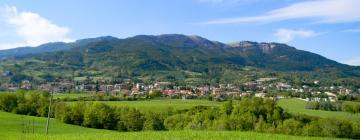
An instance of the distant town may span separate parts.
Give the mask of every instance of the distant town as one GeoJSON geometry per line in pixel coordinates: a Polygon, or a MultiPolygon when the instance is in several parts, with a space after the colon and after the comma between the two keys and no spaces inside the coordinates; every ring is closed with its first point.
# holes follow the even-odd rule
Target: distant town
{"type": "Polygon", "coordinates": [[[112,84],[88,81],[74,82],[70,80],[60,80],[56,82],[41,84],[33,84],[28,80],[24,80],[18,84],[1,84],[1,89],[7,91],[15,91],[20,89],[27,90],[41,90],[58,94],[69,93],[93,93],[111,95],[135,96],[146,95],[154,91],[160,92],[164,97],[184,99],[193,99],[206,97],[216,101],[222,101],[229,97],[237,98],[253,96],[263,98],[281,99],[282,98],[295,97],[307,101],[316,101],[335,102],[340,98],[358,98],[360,91],[360,89],[353,89],[342,86],[320,86],[321,81],[315,81],[310,85],[291,85],[283,82],[279,82],[276,78],[260,78],[254,81],[247,82],[241,85],[225,84],[194,86],[180,86],[170,82],[162,82],[146,83],[134,82],[128,79],[121,82],[111,83],[112,84]]]}

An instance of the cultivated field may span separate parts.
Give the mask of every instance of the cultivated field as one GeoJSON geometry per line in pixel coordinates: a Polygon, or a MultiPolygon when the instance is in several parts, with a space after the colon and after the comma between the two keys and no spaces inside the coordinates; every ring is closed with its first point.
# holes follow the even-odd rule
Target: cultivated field
{"type": "Polygon", "coordinates": [[[319,110],[315,110],[305,109],[306,102],[302,100],[298,99],[282,99],[280,100],[276,103],[287,111],[287,112],[294,113],[304,114],[312,116],[325,117],[333,117],[344,118],[348,118],[350,119],[355,117],[356,118],[360,118],[360,114],[353,114],[346,112],[327,111],[319,110]]]}
{"type": "Polygon", "coordinates": [[[270,140],[277,140],[281,139],[292,140],[327,140],[333,138],[306,137],[283,135],[274,134],[266,133],[244,132],[232,131],[162,131],[156,132],[152,131],[138,132],[121,132],[97,129],[94,129],[71,125],[65,124],[52,118],[51,122],[48,135],[44,135],[44,129],[46,118],[34,117],[13,114],[0,111],[0,138],[3,140],[16,140],[20,139],[35,140],[78,140],[82,139],[97,140],[118,140],[122,139],[126,140],[145,139],[156,140],[160,139],[184,140],[203,139],[209,140],[224,139],[231,140],[229,139],[270,140]],[[33,121],[35,125],[32,125],[33,121]]]}

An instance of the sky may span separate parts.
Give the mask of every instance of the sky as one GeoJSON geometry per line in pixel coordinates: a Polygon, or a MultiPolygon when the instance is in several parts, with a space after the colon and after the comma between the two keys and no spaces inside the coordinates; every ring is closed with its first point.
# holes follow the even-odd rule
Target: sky
{"type": "Polygon", "coordinates": [[[286,43],[299,49],[316,53],[341,63],[360,66],[360,0],[100,0],[0,0],[0,49],[6,49],[24,46],[36,46],[49,42],[70,42],[79,39],[111,35],[120,38],[125,38],[142,34],[148,35],[173,34],[198,35],[211,40],[227,43],[239,41],[275,42],[286,43]]]}

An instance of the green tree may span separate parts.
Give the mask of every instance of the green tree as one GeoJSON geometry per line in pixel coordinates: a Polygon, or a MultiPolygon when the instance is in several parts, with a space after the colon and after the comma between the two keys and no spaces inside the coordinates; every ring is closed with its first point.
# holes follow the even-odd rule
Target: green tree
{"type": "Polygon", "coordinates": [[[7,94],[0,94],[0,109],[4,111],[9,112],[13,111],[18,105],[18,99],[16,95],[16,94],[9,93],[7,94]]]}
{"type": "Polygon", "coordinates": [[[286,134],[293,135],[298,135],[302,134],[303,130],[302,132],[302,123],[294,119],[288,119],[283,122],[283,123],[280,127],[281,131],[286,134]]]}
{"type": "Polygon", "coordinates": [[[72,113],[71,109],[68,105],[63,102],[60,102],[55,104],[55,112],[54,110],[55,118],[56,118],[60,120],[65,123],[69,124],[73,124],[72,120],[71,119],[72,113]]]}
{"type": "Polygon", "coordinates": [[[149,97],[152,99],[155,98],[163,96],[162,95],[162,94],[160,90],[153,90],[149,93],[149,97]]]}
{"type": "Polygon", "coordinates": [[[347,112],[354,113],[356,112],[354,111],[352,105],[348,104],[347,104],[343,106],[343,110],[347,112]]]}
{"type": "Polygon", "coordinates": [[[189,116],[185,114],[176,114],[178,115],[174,115],[166,118],[164,122],[165,128],[169,130],[182,130],[187,126],[190,121],[191,123],[192,118],[189,116]]]}
{"type": "Polygon", "coordinates": [[[71,116],[71,121],[72,123],[77,125],[81,125],[83,124],[84,116],[84,111],[86,110],[87,106],[88,105],[84,102],[77,102],[71,107],[71,111],[69,113],[71,114],[70,118],[71,116]]]}
{"type": "Polygon", "coordinates": [[[258,121],[255,126],[255,131],[260,132],[264,132],[267,128],[267,126],[266,122],[262,116],[261,115],[258,121]]]}
{"type": "Polygon", "coordinates": [[[163,124],[163,119],[161,118],[159,114],[155,114],[155,113],[150,112],[145,115],[144,130],[164,130],[165,128],[163,124]]]}
{"type": "Polygon", "coordinates": [[[99,128],[111,129],[115,129],[117,122],[116,117],[115,119],[114,109],[111,107],[103,103],[95,103],[93,104],[88,106],[85,111],[83,125],[88,127],[99,128]]]}
{"type": "Polygon", "coordinates": [[[304,126],[303,131],[303,135],[310,136],[320,136],[324,135],[322,133],[322,130],[323,132],[321,124],[318,124],[320,123],[316,120],[314,120],[304,126]]]}
{"type": "Polygon", "coordinates": [[[233,104],[232,100],[230,100],[224,103],[222,108],[224,113],[227,115],[230,115],[234,107],[233,108],[233,104]]]}
{"type": "Polygon", "coordinates": [[[143,115],[139,110],[132,108],[131,108],[126,115],[124,119],[124,123],[128,131],[141,131],[143,128],[144,122],[145,120],[143,115]]]}

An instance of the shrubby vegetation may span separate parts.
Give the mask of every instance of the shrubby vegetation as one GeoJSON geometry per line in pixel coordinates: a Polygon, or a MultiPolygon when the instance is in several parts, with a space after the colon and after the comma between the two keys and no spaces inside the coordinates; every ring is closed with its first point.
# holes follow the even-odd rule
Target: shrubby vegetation
{"type": "Polygon", "coordinates": [[[338,95],[338,100],[349,101],[351,101],[360,102],[360,97],[359,96],[349,95],[338,95]]]}
{"type": "Polygon", "coordinates": [[[321,102],[309,101],[311,102],[307,102],[305,108],[308,109],[318,110],[335,111],[342,111],[343,109],[342,104],[338,102],[321,102]]]}
{"type": "Polygon", "coordinates": [[[343,104],[340,102],[307,102],[305,108],[308,109],[318,110],[335,111],[343,111],[353,113],[360,113],[360,104],[343,104]]]}
{"type": "MultiPolygon", "coordinates": [[[[122,131],[170,130],[221,130],[244,131],[250,131],[276,133],[294,135],[317,136],[339,137],[348,138],[360,138],[360,120],[351,120],[332,118],[320,118],[303,115],[295,115],[285,112],[282,108],[277,106],[275,101],[267,99],[257,98],[244,98],[239,100],[225,102],[222,107],[197,106],[190,109],[178,110],[171,110],[162,113],[146,112],[142,112],[135,108],[123,107],[116,107],[97,102],[93,103],[82,102],[80,101],[74,104],[66,104],[62,102],[55,102],[53,107],[54,111],[54,117],[65,123],[79,125],[94,128],[122,131]]],[[[19,93],[0,94],[0,109],[4,111],[40,116],[47,114],[46,109],[48,96],[46,93],[28,92],[19,92],[19,93]]]]}
{"type": "Polygon", "coordinates": [[[343,107],[344,111],[352,113],[360,113],[360,104],[347,104],[343,105],[343,107]]]}
{"type": "MultiPolygon", "coordinates": [[[[145,100],[154,98],[156,98],[149,95],[128,95],[130,96],[123,95],[115,96],[111,95],[107,95],[103,93],[99,93],[97,94],[93,94],[90,96],[79,97],[73,98],[68,97],[62,98],[55,98],[56,100],[61,101],[67,102],[80,101],[128,101],[145,100]]],[[[85,93],[88,94],[92,94],[90,93],[85,93]]]]}
{"type": "Polygon", "coordinates": [[[23,91],[19,91],[16,93],[1,93],[0,96],[0,110],[17,113],[17,114],[21,114],[35,116],[46,116],[48,111],[49,95],[48,93],[39,91],[26,91],[28,92],[23,91]]]}

